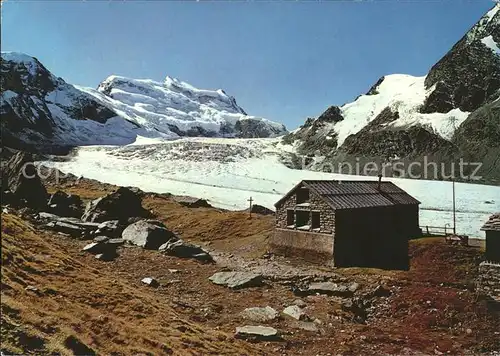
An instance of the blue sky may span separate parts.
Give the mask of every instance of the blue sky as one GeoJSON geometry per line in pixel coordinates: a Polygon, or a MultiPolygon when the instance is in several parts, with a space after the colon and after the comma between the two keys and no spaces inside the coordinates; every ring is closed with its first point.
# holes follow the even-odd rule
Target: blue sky
{"type": "Polygon", "coordinates": [[[292,129],[303,123],[308,116],[317,116],[331,105],[341,105],[364,93],[383,75],[394,73],[425,75],[429,69],[494,3],[490,0],[399,1],[395,0],[355,1],[261,1],[246,2],[222,1],[181,2],[177,1],[42,1],[20,2],[9,0],[2,3],[2,50],[23,52],[35,56],[50,70],[70,83],[94,87],[111,74],[162,81],[167,74],[204,89],[225,89],[250,114],[282,122],[292,129]]]}

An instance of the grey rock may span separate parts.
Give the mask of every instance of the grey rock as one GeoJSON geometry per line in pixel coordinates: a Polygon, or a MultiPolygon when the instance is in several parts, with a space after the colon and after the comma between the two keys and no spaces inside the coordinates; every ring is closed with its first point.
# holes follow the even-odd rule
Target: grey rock
{"type": "Polygon", "coordinates": [[[87,204],[85,211],[82,217],[82,221],[101,222],[112,220],[118,220],[124,222],[133,217],[141,217],[146,218],[150,216],[150,213],[142,207],[141,198],[135,193],[128,188],[120,187],[118,190],[105,196],[92,201],[87,204]]]}
{"type": "Polygon", "coordinates": [[[175,234],[168,230],[163,223],[155,220],[142,220],[128,226],[122,233],[122,238],[127,241],[133,244],[144,248],[157,250],[161,246],[171,240],[177,240],[175,234]]]}
{"type": "MultiPolygon", "coordinates": [[[[24,152],[18,152],[7,161],[2,167],[2,191],[8,190],[11,194],[2,196],[2,202],[21,207],[25,206],[39,211],[46,208],[48,195],[34,164],[35,159],[32,154],[24,152]],[[5,201],[6,198],[11,201],[5,201]]],[[[2,125],[5,117],[2,113],[2,125]]],[[[2,131],[2,139],[4,137],[2,131]]]]}
{"type": "Polygon", "coordinates": [[[78,218],[82,216],[83,212],[83,203],[80,197],[76,195],[70,195],[64,192],[59,190],[52,194],[48,202],[48,212],[61,216],[78,218]]]}
{"type": "Polygon", "coordinates": [[[199,260],[203,262],[213,262],[213,259],[208,252],[207,252],[199,246],[188,243],[180,239],[176,240],[171,240],[164,244],[160,246],[158,250],[164,252],[165,254],[182,258],[193,258],[199,260]]]}
{"type": "Polygon", "coordinates": [[[313,283],[308,286],[308,291],[312,293],[324,294],[332,296],[348,296],[353,294],[346,285],[341,285],[331,282],[319,282],[317,283],[313,283]]]}
{"type": "Polygon", "coordinates": [[[67,234],[74,237],[81,237],[85,232],[85,228],[79,226],[74,224],[65,222],[58,221],[54,221],[44,225],[45,228],[66,234],[67,234]]]}
{"type": "Polygon", "coordinates": [[[152,287],[157,287],[159,286],[159,282],[154,278],[150,277],[146,277],[141,280],[141,282],[148,285],[152,287]]]}
{"type": "Polygon", "coordinates": [[[294,305],[286,307],[283,311],[283,313],[297,320],[303,320],[307,319],[307,316],[305,312],[299,307],[295,305],[294,305]]]}
{"type": "Polygon", "coordinates": [[[222,285],[231,288],[236,289],[249,287],[260,286],[263,284],[263,276],[259,274],[248,272],[217,272],[208,279],[215,284],[222,285]]]}
{"type": "Polygon", "coordinates": [[[256,322],[264,322],[274,320],[280,315],[276,310],[269,306],[265,307],[257,307],[247,308],[240,314],[245,319],[250,320],[256,322]]]}
{"type": "Polygon", "coordinates": [[[235,338],[244,339],[249,339],[258,341],[271,340],[276,340],[280,339],[279,333],[275,328],[263,326],[243,326],[236,328],[235,338]]]}
{"type": "Polygon", "coordinates": [[[111,221],[106,221],[99,224],[96,231],[93,233],[97,234],[115,238],[120,237],[124,229],[124,226],[117,220],[109,220],[111,221]]]}
{"type": "Polygon", "coordinates": [[[45,212],[41,212],[36,215],[36,219],[42,222],[48,222],[57,221],[75,223],[79,223],[83,222],[80,219],[71,217],[62,217],[58,215],[51,213],[45,212]]]}
{"type": "Polygon", "coordinates": [[[126,241],[124,239],[118,238],[115,238],[107,240],[106,244],[108,245],[112,245],[117,247],[122,245],[125,244],[126,241]]]}

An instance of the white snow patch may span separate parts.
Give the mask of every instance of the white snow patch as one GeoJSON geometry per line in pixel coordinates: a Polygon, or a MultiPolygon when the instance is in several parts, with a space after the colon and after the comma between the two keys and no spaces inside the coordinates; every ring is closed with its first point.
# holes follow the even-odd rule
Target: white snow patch
{"type": "Polygon", "coordinates": [[[7,91],[2,92],[2,98],[5,100],[10,100],[17,97],[18,95],[18,94],[10,90],[5,90],[7,91]]]}
{"type": "Polygon", "coordinates": [[[482,39],[481,38],[481,42],[493,51],[495,54],[500,55],[500,49],[495,41],[491,35],[490,35],[486,37],[482,39]]]}

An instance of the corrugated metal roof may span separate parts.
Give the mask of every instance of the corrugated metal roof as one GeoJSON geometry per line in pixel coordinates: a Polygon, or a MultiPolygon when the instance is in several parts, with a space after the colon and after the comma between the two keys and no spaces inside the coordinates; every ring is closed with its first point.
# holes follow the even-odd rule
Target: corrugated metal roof
{"type": "Polygon", "coordinates": [[[378,181],[344,181],[322,180],[304,180],[296,186],[279,201],[275,204],[277,205],[287,197],[301,185],[304,185],[321,197],[334,209],[347,209],[401,205],[408,205],[419,204],[419,201],[391,182],[386,181],[380,182],[380,190],[378,181]]]}
{"type": "Polygon", "coordinates": [[[376,207],[389,206],[394,205],[391,201],[380,195],[376,194],[369,193],[367,194],[343,194],[323,195],[323,197],[328,204],[334,209],[348,209],[370,207],[376,207]]]}
{"type": "Polygon", "coordinates": [[[500,212],[498,213],[496,213],[490,216],[488,220],[483,226],[481,229],[481,230],[486,231],[500,231],[500,212]]]}

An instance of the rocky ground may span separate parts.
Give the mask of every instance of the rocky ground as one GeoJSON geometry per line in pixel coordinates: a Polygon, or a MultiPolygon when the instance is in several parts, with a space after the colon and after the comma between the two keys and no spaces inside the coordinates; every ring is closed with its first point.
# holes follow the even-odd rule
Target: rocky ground
{"type": "MultiPolygon", "coordinates": [[[[13,205],[2,208],[2,352],[21,354],[59,353],[66,354],[207,354],[272,355],[431,354],[491,354],[500,349],[500,318],[487,299],[476,291],[475,283],[482,254],[481,248],[452,246],[437,238],[420,239],[410,242],[411,267],[409,271],[389,271],[370,269],[334,269],[273,255],[267,251],[267,240],[273,230],[274,216],[221,210],[209,207],[190,207],[171,196],[132,191],[143,207],[134,213],[158,221],[151,231],[166,231],[187,246],[208,252],[215,262],[200,260],[190,248],[188,255],[139,247],[139,241],[121,241],[116,246],[117,255],[109,260],[97,259],[98,254],[82,250],[96,237],[62,232],[40,219],[36,210],[13,205]],[[254,325],[260,328],[241,328],[254,325]]],[[[116,198],[117,187],[83,179],[70,179],[57,184],[49,179],[44,181],[48,196],[58,191],[79,196],[84,204],[104,196],[109,197],[86,206],[99,206],[111,196],[116,198]]],[[[113,211],[111,202],[105,212],[110,215],[113,211]]]]}

